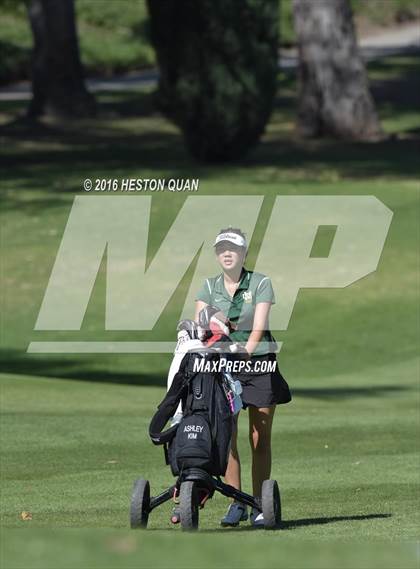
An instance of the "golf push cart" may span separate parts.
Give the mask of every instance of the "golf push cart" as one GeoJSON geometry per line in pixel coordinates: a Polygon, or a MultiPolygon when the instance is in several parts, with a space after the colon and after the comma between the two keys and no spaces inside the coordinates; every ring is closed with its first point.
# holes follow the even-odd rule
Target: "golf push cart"
{"type": "Polygon", "coordinates": [[[220,477],[225,475],[234,424],[234,418],[242,406],[240,397],[241,387],[239,381],[234,381],[231,375],[223,370],[221,362],[230,357],[241,357],[239,353],[232,354],[238,347],[229,340],[229,323],[217,308],[207,307],[200,313],[199,324],[189,320],[182,320],[178,326],[178,341],[174,359],[178,356],[179,366],[171,382],[167,393],[150,423],[149,433],[153,443],[164,447],[165,461],[176,478],[175,483],[157,496],[151,496],[150,482],[142,478],[135,480],[131,497],[130,518],[131,528],[146,528],[150,513],[156,508],[171,499],[179,506],[179,521],[183,530],[197,530],[199,523],[199,511],[216,492],[263,513],[265,530],[279,528],[281,521],[281,504],[279,487],[275,480],[264,480],[262,487],[261,501],[223,482],[220,477]],[[176,423],[172,420],[182,403],[182,414],[176,423]],[[172,418],[171,427],[163,429],[172,418]]]}

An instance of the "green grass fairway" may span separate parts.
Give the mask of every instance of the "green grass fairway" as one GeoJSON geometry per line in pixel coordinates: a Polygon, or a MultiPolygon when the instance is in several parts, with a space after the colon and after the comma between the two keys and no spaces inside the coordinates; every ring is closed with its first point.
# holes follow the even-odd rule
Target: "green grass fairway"
{"type": "MultiPolygon", "coordinates": [[[[384,129],[395,137],[377,144],[298,140],[293,133],[295,85],[293,76],[280,78],[278,104],[259,148],[235,164],[212,166],[193,163],[184,150],[179,132],[153,109],[153,93],[101,93],[99,119],[62,125],[48,120],[36,127],[15,119],[23,103],[3,103],[0,107],[2,151],[2,273],[1,384],[2,568],[202,567],[377,568],[404,569],[418,566],[419,459],[418,454],[419,406],[418,394],[420,329],[419,324],[419,215],[418,146],[420,126],[417,97],[420,87],[417,60],[413,57],[387,59],[370,67],[372,85],[384,129]],[[151,513],[149,532],[128,531],[129,499],[134,478],[148,477],[156,494],[172,482],[162,451],[149,441],[146,427],[163,394],[171,355],[27,355],[27,346],[32,340],[143,340],[145,333],[104,332],[105,271],[102,267],[80,332],[60,333],[34,331],[35,322],[74,196],[81,195],[81,183],[85,178],[200,177],[200,195],[264,195],[265,199],[251,246],[250,267],[255,260],[276,195],[374,195],[395,213],[377,271],[345,289],[301,289],[288,330],[274,333],[284,344],[278,361],[293,391],[293,402],[276,410],[273,441],[273,475],[282,489],[284,526],[281,531],[222,530],[218,525],[228,501],[218,494],[201,512],[200,535],[185,535],[169,524],[170,503],[151,513]],[[32,520],[22,520],[21,512],[31,512],[32,520]]],[[[183,203],[185,195],[153,195],[148,255],[151,259],[183,203]]],[[[192,272],[188,271],[153,332],[153,340],[174,341],[175,327],[192,272]]],[[[250,491],[250,456],[247,439],[247,415],[240,418],[240,444],[245,489],[250,491]]],[[[272,274],[282,269],[273,263],[272,274]]]]}
{"type": "MultiPolygon", "coordinates": [[[[95,532],[92,542],[79,533],[56,532],[75,564],[62,566],[82,566],[75,563],[78,556],[92,557],[95,542],[109,564],[97,566],[128,566],[141,561],[141,566],[166,566],[184,567],[186,558],[180,546],[191,547],[189,567],[231,566],[258,567],[263,553],[266,567],[277,567],[283,546],[288,553],[284,567],[332,567],[345,558],[342,567],[415,567],[414,542],[417,536],[418,510],[415,498],[418,462],[415,451],[415,427],[418,416],[418,402],[414,386],[419,363],[411,359],[404,363],[369,368],[362,374],[357,372],[325,377],[316,381],[316,387],[298,388],[294,404],[278,409],[273,438],[274,452],[273,476],[280,482],[283,496],[284,529],[274,532],[250,532],[246,524],[238,530],[221,530],[218,522],[226,507],[227,500],[218,494],[201,513],[202,537],[177,540],[181,530],[170,527],[170,503],[154,511],[150,518],[150,532],[95,532]],[[389,543],[379,557],[377,550],[381,541],[389,543]],[[172,561],[171,547],[180,552],[176,561],[172,561]],[[207,548],[206,563],[200,557],[201,548],[207,548]],[[147,557],[138,557],[145,548],[147,557]],[[161,553],[159,543],[166,544],[161,553]]],[[[31,567],[55,567],[54,545],[50,551],[41,528],[127,528],[129,499],[132,482],[136,477],[149,477],[154,494],[171,484],[170,472],[163,465],[162,450],[152,445],[147,436],[148,420],[162,395],[162,388],[115,385],[13,375],[5,375],[2,380],[3,498],[3,525],[8,528],[21,528],[29,541],[19,565],[12,563],[6,567],[25,566],[24,559],[32,559],[31,567]],[[22,511],[32,512],[32,520],[22,521],[22,511]]],[[[249,454],[246,437],[246,415],[240,422],[245,489],[249,491],[249,454]]],[[[15,559],[20,533],[7,531],[6,559],[15,559]]],[[[53,546],[54,538],[46,538],[53,546]]]]}
{"type": "Polygon", "coordinates": [[[274,535],[261,532],[236,532],[234,538],[228,533],[211,534],[202,532],[196,535],[168,532],[131,533],[124,531],[96,530],[54,530],[47,531],[36,530],[22,534],[19,530],[8,530],[3,533],[4,541],[3,567],[10,569],[22,569],[28,567],[35,569],[66,569],[70,568],[125,569],[151,568],[156,569],[178,568],[193,569],[262,569],[366,569],[417,569],[419,552],[416,544],[398,544],[379,541],[370,544],[358,542],[346,543],[332,541],[328,543],[301,539],[292,541],[283,535],[274,535]]]}

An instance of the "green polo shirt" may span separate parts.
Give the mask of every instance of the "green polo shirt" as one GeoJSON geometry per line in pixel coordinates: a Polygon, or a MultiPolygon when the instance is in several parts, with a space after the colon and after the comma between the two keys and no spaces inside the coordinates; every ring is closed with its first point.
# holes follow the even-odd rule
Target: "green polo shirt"
{"type": "MultiPolygon", "coordinates": [[[[204,302],[220,309],[237,328],[230,336],[233,341],[245,344],[250,336],[253,326],[256,304],[260,302],[276,303],[270,278],[258,272],[249,271],[244,268],[241,277],[239,285],[232,299],[224,285],[224,278],[223,273],[217,276],[206,279],[195,300],[204,302]]],[[[261,355],[276,351],[278,345],[269,330],[265,330],[260,342],[253,355],[261,355]]]]}

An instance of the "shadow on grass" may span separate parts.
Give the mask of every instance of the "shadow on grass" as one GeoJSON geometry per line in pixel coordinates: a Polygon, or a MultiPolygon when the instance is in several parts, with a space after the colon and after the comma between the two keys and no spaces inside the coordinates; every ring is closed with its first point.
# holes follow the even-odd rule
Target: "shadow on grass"
{"type": "Polygon", "coordinates": [[[93,363],[91,359],[78,358],[71,356],[67,359],[53,356],[49,358],[24,354],[18,352],[3,350],[0,354],[0,365],[2,372],[16,375],[54,378],[58,380],[65,379],[103,383],[159,387],[166,387],[168,377],[161,373],[145,373],[134,371],[130,372],[114,371],[107,369],[92,369],[93,363]]]}
{"type": "Polygon", "coordinates": [[[418,175],[418,169],[417,160],[419,140],[415,136],[407,140],[390,139],[376,143],[356,143],[344,142],[338,143],[332,140],[314,141],[297,141],[289,140],[288,144],[282,144],[277,140],[265,142],[258,147],[247,162],[248,166],[260,166],[275,167],[308,171],[308,178],[315,179],[323,172],[334,172],[340,176],[349,179],[360,179],[397,176],[401,175],[414,177],[418,175]]]}
{"type": "MultiPolygon", "coordinates": [[[[338,522],[365,521],[375,519],[386,519],[392,517],[392,514],[371,514],[359,515],[322,517],[312,518],[306,518],[294,520],[283,520],[280,527],[274,529],[274,531],[295,530],[304,527],[329,524],[338,522]]],[[[208,534],[232,532],[244,532],[261,530],[264,528],[255,528],[250,525],[243,525],[243,526],[228,528],[220,528],[199,530],[199,534],[208,534]]],[[[162,531],[157,528],[147,529],[147,531],[162,531]]]]}
{"type": "Polygon", "coordinates": [[[293,520],[283,520],[281,529],[291,530],[303,527],[317,525],[321,525],[339,522],[356,521],[363,521],[375,519],[386,519],[392,517],[392,514],[381,514],[376,514],[355,515],[345,516],[339,516],[308,518],[293,520]]]}
{"type": "Polygon", "coordinates": [[[419,51],[417,47],[412,50],[408,50],[407,54],[396,55],[369,63],[368,69],[371,74],[370,86],[373,97],[377,103],[389,103],[393,112],[400,110],[418,112],[419,102],[418,94],[420,90],[420,68],[419,51]]]}
{"type": "MultiPolygon", "coordinates": [[[[269,135],[246,157],[232,164],[204,165],[193,161],[183,146],[181,133],[169,125],[156,111],[153,92],[103,93],[98,97],[100,112],[97,120],[74,122],[63,124],[47,122],[35,123],[16,118],[0,129],[6,151],[2,159],[4,188],[44,191],[46,196],[30,206],[41,208],[58,205],[58,201],[49,201],[49,196],[73,194],[80,189],[74,181],[87,177],[128,176],[134,172],[146,171],[149,176],[158,176],[170,172],[173,177],[199,177],[204,180],[243,170],[248,180],[248,169],[262,167],[275,168],[278,175],[287,180],[300,172],[311,180],[330,172],[336,176],[351,179],[386,177],[417,177],[419,132],[416,124],[407,128],[402,139],[391,139],[376,143],[339,142],[329,139],[308,141],[296,139],[290,131],[269,135]]],[[[387,116],[398,118],[402,113],[418,111],[418,89],[420,82],[416,58],[394,58],[371,64],[372,72],[376,72],[379,78],[370,82],[377,103],[387,116]]],[[[293,76],[279,79],[279,95],[276,100],[276,108],[280,113],[278,117],[273,115],[271,126],[283,128],[283,122],[294,121],[295,91],[293,76]]],[[[3,207],[13,209],[28,207],[29,200],[22,200],[9,191],[3,207]]]]}
{"type": "Polygon", "coordinates": [[[11,148],[0,160],[3,173],[3,187],[15,190],[8,192],[3,204],[4,210],[23,209],[28,208],[40,210],[63,203],[56,197],[71,196],[79,192],[81,181],[85,178],[141,176],[146,172],[148,177],[199,178],[203,180],[219,179],[232,174],[242,175],[249,184],[250,169],[267,168],[276,173],[272,181],[293,179],[298,174],[314,180],[327,174],[352,180],[382,177],[396,177],[400,176],[418,178],[418,153],[419,135],[414,127],[407,139],[391,139],[377,143],[353,143],[330,140],[316,141],[300,141],[289,136],[287,140],[280,137],[264,141],[246,157],[234,164],[204,165],[192,161],[183,147],[181,135],[175,132],[140,132],[136,134],[114,130],[110,127],[92,129],[90,134],[83,132],[64,132],[58,127],[41,127],[41,133],[46,129],[48,133],[40,134],[36,129],[21,135],[2,133],[6,148],[11,148]],[[42,199],[33,200],[21,199],[18,191],[20,187],[26,190],[43,191],[42,199]],[[22,143],[32,150],[20,148],[22,143]]]}
{"type": "MultiPolygon", "coordinates": [[[[16,375],[40,377],[50,377],[58,380],[65,379],[103,383],[158,387],[166,387],[167,381],[166,374],[158,373],[146,373],[130,371],[123,372],[104,369],[92,369],[92,361],[71,357],[67,359],[54,356],[48,358],[40,356],[23,355],[18,352],[3,351],[0,355],[1,372],[16,375]]],[[[303,397],[317,399],[343,399],[361,397],[376,397],[395,394],[404,391],[410,390],[410,387],[402,385],[385,385],[381,385],[353,387],[349,386],[308,388],[292,388],[292,397],[303,397]]]]}
{"type": "Polygon", "coordinates": [[[388,385],[377,385],[373,386],[353,387],[347,387],[331,388],[327,387],[313,388],[294,388],[292,391],[294,396],[318,399],[344,399],[354,397],[376,397],[388,394],[398,393],[410,389],[406,386],[388,385]]]}

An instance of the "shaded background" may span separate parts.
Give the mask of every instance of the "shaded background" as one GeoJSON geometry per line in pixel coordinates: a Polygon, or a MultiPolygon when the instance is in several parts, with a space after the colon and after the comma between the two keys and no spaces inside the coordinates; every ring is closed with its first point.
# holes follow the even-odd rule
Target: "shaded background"
{"type": "MultiPolygon", "coordinates": [[[[377,272],[345,289],[301,290],[287,331],[274,332],[284,344],[278,361],[294,392],[294,402],[277,413],[273,437],[273,477],[278,479],[284,494],[285,540],[328,540],[314,562],[310,547],[296,554],[298,566],[333,566],[351,556],[327,544],[351,537],[367,541],[363,558],[352,559],[351,564],[375,564],[378,549],[368,543],[373,539],[414,540],[417,532],[416,506],[418,405],[416,383],[418,379],[419,193],[418,171],[419,109],[419,15],[416,1],[352,2],[360,51],[352,43],[352,27],[345,1],[334,17],[342,19],[345,36],[330,36],[351,46],[341,62],[330,55],[338,50],[319,33],[310,38],[293,23],[291,2],[246,3],[251,14],[265,5],[268,14],[261,24],[264,34],[246,39],[236,19],[229,20],[217,2],[213,12],[195,10],[188,25],[189,2],[179,3],[177,17],[184,15],[183,37],[206,64],[201,76],[190,51],[180,49],[183,39],[172,44],[175,62],[156,41],[145,2],[76,0],[75,11],[83,74],[70,76],[83,104],[70,107],[61,87],[69,75],[51,72],[41,85],[59,94],[33,110],[30,79],[32,38],[25,5],[3,0],[0,30],[0,120],[2,184],[2,326],[1,330],[3,483],[2,512],[5,527],[59,528],[63,527],[126,528],[130,486],[135,476],[149,476],[155,494],[171,482],[159,450],[151,446],[145,433],[151,414],[163,395],[170,355],[122,355],[30,356],[25,353],[31,340],[142,340],[146,334],[104,332],[105,265],[101,269],[80,333],[33,332],[34,325],[74,196],[80,195],[84,178],[200,177],[200,194],[264,195],[265,199],[250,249],[250,269],[255,261],[276,195],[374,195],[395,213],[377,272]],[[334,118],[334,88],[345,94],[358,92],[375,129],[350,131],[322,112],[329,107],[334,118]],[[214,15],[212,42],[221,29],[232,30],[232,44],[223,33],[222,49],[229,73],[214,74],[214,59],[207,43],[188,35],[197,21],[202,22],[204,38],[214,15]],[[307,43],[323,41],[325,62],[335,63],[325,92],[320,88],[323,70],[307,43]],[[226,123],[222,132],[225,154],[215,156],[211,146],[196,144],[203,151],[197,156],[188,140],[208,140],[226,123]],[[267,81],[255,80],[253,59],[266,61],[267,81]],[[204,100],[210,120],[190,121],[189,109],[199,109],[204,100]],[[171,96],[186,103],[179,115],[170,107],[171,96]],[[235,136],[250,141],[235,156],[235,136]],[[254,101],[263,97],[265,107],[256,113],[254,101]],[[316,106],[305,106],[305,93],[316,106]],[[302,125],[318,125],[309,132],[302,129],[302,125]],[[22,520],[24,510],[33,519],[22,520]],[[347,82],[354,75],[356,88],[347,82]]],[[[150,261],[187,196],[167,193],[153,196],[148,248],[150,261]]],[[[173,341],[176,323],[194,270],[192,265],[148,339],[173,341]]],[[[235,532],[236,558],[243,567],[258,565],[261,550],[255,534],[235,532]]],[[[121,567],[131,556],[139,563],[140,541],[119,533],[111,547],[121,567]]],[[[226,503],[219,497],[202,513],[202,528],[215,533],[226,503]]],[[[407,545],[386,556],[382,566],[415,565],[414,550],[407,545]]],[[[80,540],[74,566],[102,549],[111,543],[100,536],[89,544],[80,540]]],[[[48,538],[34,535],[26,550],[40,566],[45,563],[48,538]]],[[[249,457],[245,414],[240,423],[245,491],[249,488],[249,457]]],[[[22,565],[21,537],[12,532],[6,560],[10,567],[22,565]]],[[[169,527],[169,509],[162,508],[151,515],[151,525],[162,538],[169,527]]],[[[278,533],[264,538],[268,566],[278,566],[278,533]]],[[[213,533],[213,564],[222,563],[217,551],[227,550],[213,533]]],[[[328,255],[328,236],[318,235],[317,255],[328,255]]],[[[66,48],[55,52],[52,69],[71,69],[60,60],[66,48]]],[[[61,535],[64,550],[74,551],[74,544],[61,535]]],[[[191,549],[197,567],[201,542],[191,549]]],[[[302,24],[316,22],[317,14],[306,14],[302,24]]],[[[155,24],[165,26],[161,14],[154,14],[155,24]]],[[[172,557],[161,556],[158,562],[174,564],[172,557]]]]}

